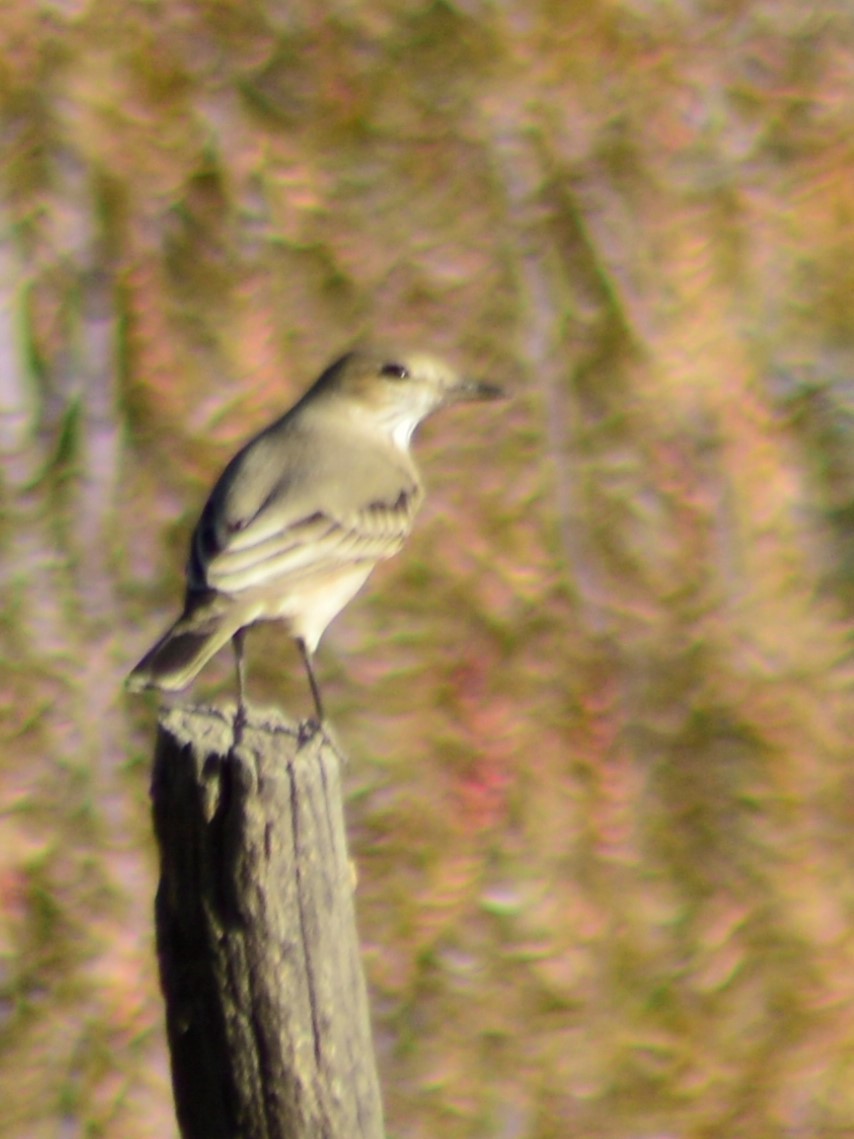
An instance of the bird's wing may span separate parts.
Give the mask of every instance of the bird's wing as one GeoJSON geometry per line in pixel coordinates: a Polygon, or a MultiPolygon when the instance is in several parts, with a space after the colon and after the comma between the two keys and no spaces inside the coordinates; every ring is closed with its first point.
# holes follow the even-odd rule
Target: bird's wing
{"type": "Polygon", "coordinates": [[[349,465],[338,462],[325,468],[321,461],[306,474],[305,464],[297,460],[283,469],[260,462],[232,473],[213,493],[194,534],[188,573],[190,589],[206,589],[236,595],[248,590],[288,590],[289,584],[393,556],[409,533],[423,494],[417,480],[406,470],[379,460],[369,469],[357,459],[349,465]]]}
{"type": "Polygon", "coordinates": [[[329,511],[317,510],[280,528],[270,519],[256,518],[245,528],[235,532],[231,539],[208,560],[205,569],[205,586],[232,595],[248,589],[271,587],[286,589],[288,582],[390,557],[397,552],[411,528],[415,508],[414,495],[402,491],[394,502],[374,502],[347,517],[337,517],[329,511]]]}

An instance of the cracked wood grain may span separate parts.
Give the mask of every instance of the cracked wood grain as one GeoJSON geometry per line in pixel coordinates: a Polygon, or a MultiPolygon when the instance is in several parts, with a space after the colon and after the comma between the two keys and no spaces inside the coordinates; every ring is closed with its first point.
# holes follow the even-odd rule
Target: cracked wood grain
{"type": "Polygon", "coordinates": [[[294,726],[275,716],[252,714],[235,742],[230,718],[213,708],[173,709],[161,715],[152,784],[153,816],[162,865],[156,907],[157,940],[178,1119],[183,1139],[383,1139],[382,1112],[352,900],[352,874],[344,829],[338,757],[319,735],[300,747],[294,726]]]}

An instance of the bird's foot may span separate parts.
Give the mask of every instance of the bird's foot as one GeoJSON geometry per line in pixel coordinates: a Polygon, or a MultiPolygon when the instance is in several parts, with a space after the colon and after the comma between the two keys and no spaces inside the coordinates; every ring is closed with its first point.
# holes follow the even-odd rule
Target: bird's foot
{"type": "Polygon", "coordinates": [[[298,746],[301,748],[313,740],[317,734],[323,732],[323,725],[319,720],[312,718],[307,718],[299,722],[297,734],[298,746]]]}
{"type": "Polygon", "coordinates": [[[330,724],[326,721],[321,721],[313,717],[300,721],[297,735],[298,745],[300,749],[320,735],[324,743],[331,748],[342,765],[348,764],[348,758],[339,745],[330,724]]]}
{"type": "Polygon", "coordinates": [[[237,747],[242,741],[244,731],[248,723],[248,711],[245,705],[241,699],[236,706],[233,722],[232,735],[233,733],[233,746],[237,747]]]}

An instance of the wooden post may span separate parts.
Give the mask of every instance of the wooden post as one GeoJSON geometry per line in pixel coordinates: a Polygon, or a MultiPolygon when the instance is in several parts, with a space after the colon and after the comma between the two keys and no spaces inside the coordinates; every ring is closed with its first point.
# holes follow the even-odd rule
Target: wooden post
{"type": "Polygon", "coordinates": [[[383,1139],[382,1112],[352,900],[354,881],[344,830],[338,756],[320,734],[300,747],[295,727],[278,716],[253,714],[235,745],[231,717],[213,708],[168,710],[161,716],[152,783],[154,825],[160,849],[161,875],[156,904],[156,931],[178,1119],[183,1139],[383,1139]]]}

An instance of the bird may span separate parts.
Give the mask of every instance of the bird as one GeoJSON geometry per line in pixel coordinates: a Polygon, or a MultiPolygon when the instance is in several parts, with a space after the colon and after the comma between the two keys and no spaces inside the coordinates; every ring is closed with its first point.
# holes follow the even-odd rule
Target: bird
{"type": "Polygon", "coordinates": [[[171,693],[185,689],[220,649],[232,642],[236,666],[238,722],[246,722],[244,640],[247,629],[258,621],[282,620],[298,647],[307,676],[318,726],[327,718],[312,658],[329,623],[362,587],[375,565],[400,551],[424,498],[423,484],[409,449],[419,423],[441,408],[458,402],[496,400],[506,395],[497,384],[463,376],[435,355],[408,349],[360,347],[337,358],[290,409],[248,441],[227,464],[207,499],[190,541],[183,612],[131,671],[125,685],[135,693],[149,688],[171,693]]]}

